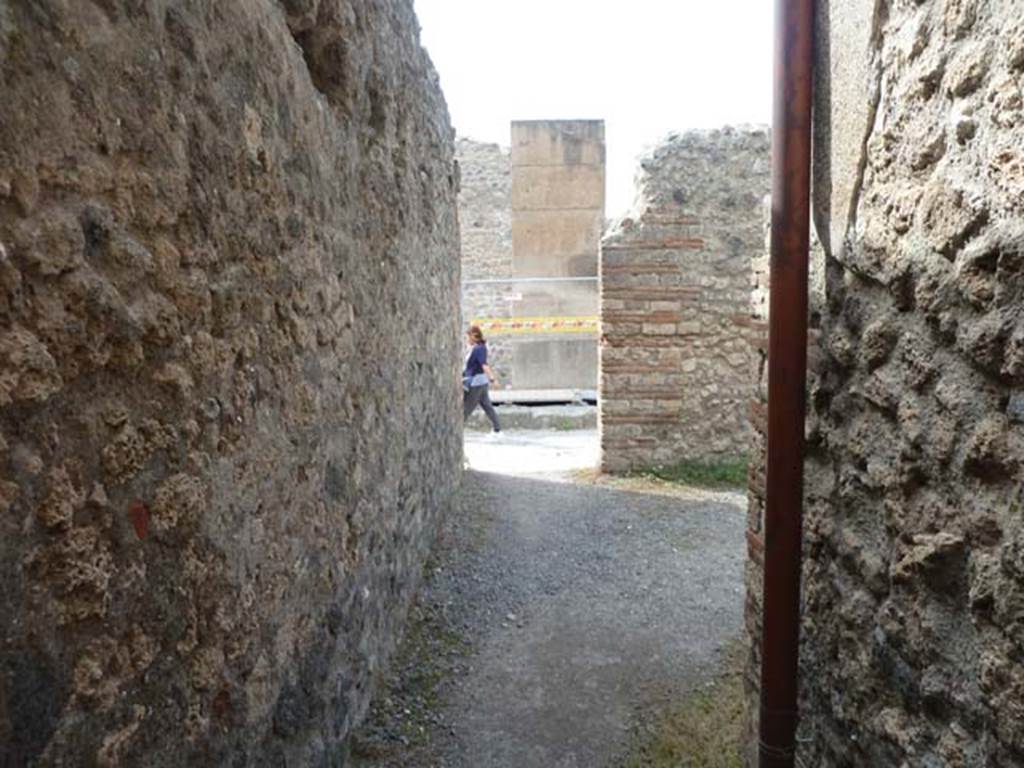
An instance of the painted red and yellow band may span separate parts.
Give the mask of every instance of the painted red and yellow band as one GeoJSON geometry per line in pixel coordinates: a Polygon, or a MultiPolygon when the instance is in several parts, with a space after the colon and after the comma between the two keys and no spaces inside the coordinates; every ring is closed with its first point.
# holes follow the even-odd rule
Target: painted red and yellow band
{"type": "Polygon", "coordinates": [[[471,323],[478,326],[486,333],[490,335],[553,334],[589,334],[598,332],[599,324],[599,316],[562,316],[558,317],[524,317],[502,318],[483,318],[473,319],[471,323]]]}

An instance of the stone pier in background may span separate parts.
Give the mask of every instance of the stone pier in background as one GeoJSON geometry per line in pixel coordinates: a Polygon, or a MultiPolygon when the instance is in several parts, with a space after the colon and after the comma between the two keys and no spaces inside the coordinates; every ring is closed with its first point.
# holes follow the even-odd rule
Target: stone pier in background
{"type": "Polygon", "coordinates": [[[491,356],[504,386],[518,390],[597,389],[598,250],[604,222],[605,172],[604,123],[598,120],[513,121],[510,154],[495,146],[460,139],[458,149],[463,178],[460,213],[463,236],[463,312],[465,321],[481,323],[491,346],[491,356]]]}

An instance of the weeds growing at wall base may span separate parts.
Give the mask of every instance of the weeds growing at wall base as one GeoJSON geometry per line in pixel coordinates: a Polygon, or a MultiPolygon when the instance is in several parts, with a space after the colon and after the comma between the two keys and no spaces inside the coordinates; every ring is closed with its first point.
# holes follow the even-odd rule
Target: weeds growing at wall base
{"type": "Polygon", "coordinates": [[[722,489],[741,488],[746,484],[747,476],[748,460],[745,456],[738,458],[709,463],[695,462],[682,462],[668,466],[655,466],[630,473],[635,476],[655,479],[680,485],[722,489]]]}
{"type": "Polygon", "coordinates": [[[746,656],[743,642],[736,640],[727,650],[720,675],[713,683],[697,691],[689,698],[662,716],[652,731],[644,736],[624,764],[624,768],[741,768],[741,738],[744,726],[745,710],[745,697],[743,683],[743,669],[746,656]]]}

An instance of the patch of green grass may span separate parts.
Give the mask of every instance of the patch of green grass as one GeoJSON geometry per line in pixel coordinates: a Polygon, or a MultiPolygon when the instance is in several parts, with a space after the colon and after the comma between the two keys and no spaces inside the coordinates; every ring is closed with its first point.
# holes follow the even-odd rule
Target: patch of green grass
{"type": "Polygon", "coordinates": [[[682,462],[669,466],[657,466],[636,471],[632,474],[642,477],[655,478],[662,481],[680,485],[722,489],[729,488],[741,488],[746,485],[748,462],[746,456],[711,463],[693,462],[682,462]]]}
{"type": "Polygon", "coordinates": [[[741,768],[742,739],[746,709],[743,683],[744,649],[742,643],[737,642],[729,649],[721,675],[711,686],[702,689],[664,715],[650,735],[644,738],[624,764],[624,768],[741,768]]]}
{"type": "Polygon", "coordinates": [[[438,690],[442,682],[447,679],[451,671],[448,661],[453,657],[467,654],[470,650],[468,644],[462,636],[440,619],[433,617],[413,626],[407,652],[416,663],[415,671],[410,675],[407,684],[407,689],[417,695],[429,710],[438,704],[438,690]]]}

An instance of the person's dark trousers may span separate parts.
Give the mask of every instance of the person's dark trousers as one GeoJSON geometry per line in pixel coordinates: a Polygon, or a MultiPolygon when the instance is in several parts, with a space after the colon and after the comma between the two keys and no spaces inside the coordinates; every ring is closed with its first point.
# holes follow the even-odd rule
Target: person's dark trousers
{"type": "Polygon", "coordinates": [[[485,384],[486,385],[470,387],[464,391],[464,419],[469,417],[478,405],[481,406],[492,425],[494,432],[500,432],[501,430],[496,411],[489,398],[489,386],[485,384]]]}

